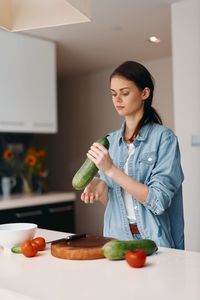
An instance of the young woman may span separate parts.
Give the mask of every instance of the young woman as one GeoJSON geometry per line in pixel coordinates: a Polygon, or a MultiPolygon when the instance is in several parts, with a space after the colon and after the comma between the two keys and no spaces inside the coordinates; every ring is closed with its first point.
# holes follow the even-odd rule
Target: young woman
{"type": "Polygon", "coordinates": [[[154,240],[159,246],[184,249],[184,224],[182,190],[183,174],[180,161],[180,153],[177,138],[171,130],[163,126],[160,116],[152,106],[154,87],[152,76],[144,66],[134,61],[127,61],[122,64],[111,74],[110,79],[112,98],[114,106],[118,114],[123,117],[124,121],[120,129],[109,134],[108,139],[110,143],[109,151],[98,143],[94,143],[86,155],[95,163],[99,170],[99,178],[95,178],[90,182],[81,195],[81,200],[87,203],[92,203],[96,200],[101,201],[106,207],[104,219],[104,235],[122,240],[139,239],[145,238],[154,240]]]}

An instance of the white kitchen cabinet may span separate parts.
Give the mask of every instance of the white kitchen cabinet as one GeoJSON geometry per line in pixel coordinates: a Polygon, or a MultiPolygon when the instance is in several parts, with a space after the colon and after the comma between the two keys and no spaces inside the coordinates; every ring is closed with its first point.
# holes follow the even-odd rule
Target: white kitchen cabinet
{"type": "Polygon", "coordinates": [[[49,41],[43,40],[25,35],[12,33],[0,30],[0,92],[0,132],[54,133],[57,132],[57,107],[56,100],[57,96],[56,89],[56,51],[55,44],[49,41]]]}

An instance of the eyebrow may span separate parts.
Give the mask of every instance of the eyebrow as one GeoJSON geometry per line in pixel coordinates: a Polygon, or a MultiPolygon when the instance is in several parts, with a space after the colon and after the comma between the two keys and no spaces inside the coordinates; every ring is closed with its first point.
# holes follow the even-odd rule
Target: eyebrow
{"type": "MultiPolygon", "coordinates": [[[[121,91],[125,89],[129,89],[129,87],[124,87],[118,90],[120,90],[121,91]]],[[[116,91],[114,89],[110,89],[112,91],[116,91]]]]}

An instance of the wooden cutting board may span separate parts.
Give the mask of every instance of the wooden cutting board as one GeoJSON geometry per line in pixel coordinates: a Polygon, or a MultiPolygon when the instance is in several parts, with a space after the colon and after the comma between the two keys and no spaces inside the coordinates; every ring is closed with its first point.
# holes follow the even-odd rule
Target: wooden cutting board
{"type": "Polygon", "coordinates": [[[51,245],[51,254],[56,257],[64,259],[77,260],[90,260],[104,258],[102,246],[106,243],[113,239],[112,238],[108,238],[101,236],[85,236],[87,237],[76,239],[78,240],[64,241],[60,242],[51,245]]]}

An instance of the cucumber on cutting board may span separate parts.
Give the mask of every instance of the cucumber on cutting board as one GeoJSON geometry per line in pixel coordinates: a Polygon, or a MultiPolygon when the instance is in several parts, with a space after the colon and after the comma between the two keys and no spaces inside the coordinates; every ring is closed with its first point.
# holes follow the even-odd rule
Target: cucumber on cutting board
{"type": "MultiPolygon", "coordinates": [[[[96,174],[98,172],[98,168],[96,166],[91,160],[87,158],[83,164],[74,176],[72,182],[72,186],[77,190],[81,190],[85,188],[93,178],[96,174]]],[[[108,149],[109,147],[109,142],[107,138],[105,137],[101,138],[96,141],[101,144],[106,148],[108,149]]]]}
{"type": "Polygon", "coordinates": [[[110,241],[103,246],[103,252],[105,257],[111,260],[119,260],[124,259],[125,253],[130,250],[144,250],[148,256],[149,255],[150,255],[157,251],[157,247],[156,243],[152,240],[148,239],[143,239],[139,240],[130,240],[126,241],[116,240],[110,241]]]}

